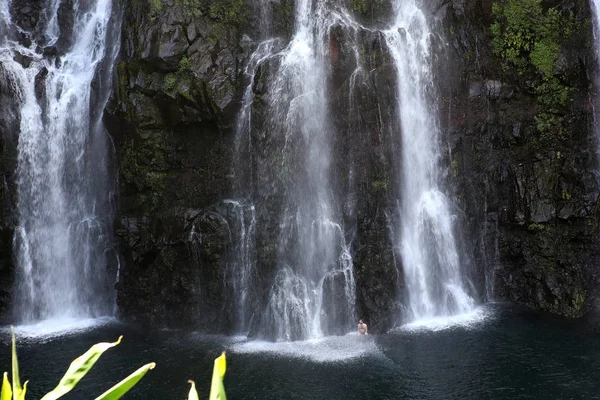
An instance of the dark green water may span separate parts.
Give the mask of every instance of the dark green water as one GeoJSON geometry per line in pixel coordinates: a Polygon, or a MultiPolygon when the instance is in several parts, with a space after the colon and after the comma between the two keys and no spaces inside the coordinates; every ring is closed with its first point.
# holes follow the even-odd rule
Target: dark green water
{"type": "MultiPolygon", "coordinates": [[[[195,379],[202,398],[207,398],[213,359],[226,349],[228,356],[228,368],[225,383],[229,399],[535,399],[600,399],[600,322],[589,319],[573,322],[540,315],[511,306],[492,305],[485,308],[488,317],[477,323],[438,330],[418,329],[403,329],[384,335],[372,335],[365,339],[351,335],[311,342],[284,344],[271,344],[179,331],[145,331],[113,322],[86,331],[68,335],[33,339],[21,337],[18,346],[22,379],[29,379],[28,399],[37,399],[56,384],[72,360],[97,341],[111,341],[124,334],[123,343],[107,352],[67,399],[84,399],[93,398],[144,363],[154,361],[158,364],[124,399],[185,399],[188,391],[187,379],[195,379]]],[[[0,342],[0,370],[9,370],[9,350],[8,334],[4,329],[0,342]]]]}

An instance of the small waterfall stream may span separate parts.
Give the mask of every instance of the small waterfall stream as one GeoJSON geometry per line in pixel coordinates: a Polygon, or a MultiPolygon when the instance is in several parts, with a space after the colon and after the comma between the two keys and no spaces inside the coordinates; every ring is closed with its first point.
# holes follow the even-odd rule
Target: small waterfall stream
{"type": "Polygon", "coordinates": [[[7,0],[0,0],[0,47],[0,76],[14,88],[15,97],[11,109],[15,109],[19,123],[16,181],[18,189],[18,223],[14,243],[18,266],[18,283],[15,302],[16,317],[25,322],[64,317],[93,317],[110,314],[113,310],[112,287],[115,277],[108,275],[107,258],[111,247],[112,228],[110,202],[111,178],[107,167],[109,154],[107,139],[100,119],[109,94],[106,82],[94,82],[95,77],[108,78],[118,50],[118,37],[110,39],[119,29],[113,17],[112,0],[73,1],[70,10],[62,1],[48,0],[40,4],[39,19],[35,28],[25,29],[11,18],[24,10],[7,0]],[[58,25],[59,13],[68,13],[72,18],[72,26],[58,25]]]}
{"type": "Polygon", "coordinates": [[[336,332],[346,332],[351,329],[354,322],[355,287],[352,264],[332,187],[331,158],[332,127],[329,113],[327,87],[328,69],[325,42],[329,26],[326,3],[307,0],[296,1],[295,18],[295,34],[288,46],[282,49],[279,41],[271,39],[260,44],[252,57],[246,73],[251,79],[243,104],[238,127],[238,147],[241,139],[252,150],[254,136],[268,137],[267,143],[271,156],[267,170],[274,177],[268,186],[257,190],[259,198],[266,193],[278,193],[281,197],[278,241],[275,252],[275,271],[258,334],[278,340],[293,340],[315,338],[336,332]],[[252,91],[256,69],[270,63],[278,68],[269,76],[266,118],[263,123],[254,123],[252,118],[254,95],[252,91]]]}
{"type": "Polygon", "coordinates": [[[398,80],[399,115],[402,133],[401,153],[396,156],[401,165],[401,190],[399,240],[397,247],[403,264],[408,295],[410,318],[417,320],[439,316],[448,316],[473,311],[475,300],[468,294],[454,235],[454,224],[449,201],[440,187],[440,147],[439,138],[440,130],[436,115],[434,79],[432,73],[431,33],[426,17],[415,0],[396,1],[396,22],[390,30],[384,32],[388,47],[396,65],[398,80]]]}

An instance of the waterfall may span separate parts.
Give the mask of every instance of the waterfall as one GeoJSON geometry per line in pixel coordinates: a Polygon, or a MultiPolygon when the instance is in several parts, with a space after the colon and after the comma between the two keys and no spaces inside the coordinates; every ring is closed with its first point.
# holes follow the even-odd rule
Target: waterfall
{"type": "Polygon", "coordinates": [[[451,213],[450,201],[443,192],[440,183],[440,129],[436,114],[435,99],[435,89],[433,85],[431,42],[432,36],[426,17],[414,0],[396,1],[396,23],[392,28],[384,32],[388,47],[396,64],[398,83],[399,114],[402,138],[401,143],[401,153],[396,156],[401,162],[401,192],[402,199],[399,203],[400,225],[398,229],[397,250],[400,254],[404,270],[411,319],[417,320],[437,316],[448,316],[468,312],[474,308],[474,301],[465,288],[467,284],[462,268],[454,233],[454,219],[451,213]]]}
{"type": "Polygon", "coordinates": [[[33,7],[13,6],[10,0],[1,0],[0,77],[9,83],[14,92],[15,119],[18,123],[17,167],[16,172],[18,225],[15,230],[14,244],[16,256],[18,282],[14,301],[16,318],[24,322],[65,317],[96,317],[113,312],[113,285],[115,277],[108,274],[109,256],[112,244],[111,189],[112,184],[108,167],[110,154],[106,136],[101,120],[103,110],[108,98],[110,83],[110,74],[118,49],[119,22],[113,17],[112,0],[74,0],[69,3],[53,0],[34,2],[33,7]],[[36,7],[40,8],[36,24],[18,22],[36,20],[24,14],[37,12],[36,7]]]}
{"type": "Polygon", "coordinates": [[[252,289],[255,284],[256,270],[255,238],[256,228],[256,217],[255,206],[246,204],[231,200],[226,200],[225,204],[229,206],[234,215],[229,225],[231,236],[231,240],[234,244],[227,267],[227,282],[231,282],[234,295],[233,303],[234,319],[234,328],[236,332],[246,333],[254,314],[252,307],[254,303],[251,298],[253,293],[252,289]]]}
{"type": "Polygon", "coordinates": [[[284,49],[277,40],[268,40],[259,45],[251,59],[246,73],[250,81],[238,123],[238,143],[242,142],[250,154],[266,154],[258,171],[244,173],[258,176],[251,187],[245,191],[257,199],[257,214],[276,213],[278,234],[267,247],[275,246],[274,268],[268,296],[265,300],[258,332],[260,336],[281,340],[293,340],[315,338],[330,334],[348,332],[354,325],[355,286],[351,258],[344,234],[339,206],[334,194],[331,169],[333,129],[330,119],[327,91],[328,66],[326,42],[332,22],[325,3],[308,0],[298,0],[295,11],[295,33],[290,43],[284,49]],[[257,68],[269,71],[266,94],[260,101],[264,104],[254,104],[257,68]],[[252,113],[263,108],[263,118],[253,118],[252,113]]]}

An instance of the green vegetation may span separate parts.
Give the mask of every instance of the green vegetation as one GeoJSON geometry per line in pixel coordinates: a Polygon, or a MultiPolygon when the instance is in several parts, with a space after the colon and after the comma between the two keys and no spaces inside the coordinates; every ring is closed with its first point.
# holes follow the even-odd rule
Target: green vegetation
{"type": "Polygon", "coordinates": [[[367,0],[353,0],[353,4],[352,4],[354,12],[361,14],[366,14],[368,10],[368,5],[367,0]]]}
{"type": "Polygon", "coordinates": [[[120,104],[127,100],[128,77],[127,64],[124,62],[119,62],[117,66],[117,70],[118,82],[119,82],[116,95],[117,95],[117,100],[120,104]]]}
{"type": "Polygon", "coordinates": [[[493,3],[493,12],[495,21],[491,26],[493,51],[503,58],[505,68],[514,67],[518,74],[532,80],[534,93],[538,101],[539,109],[535,119],[537,129],[545,140],[553,140],[562,137],[564,113],[571,101],[571,88],[554,75],[555,66],[558,59],[561,42],[570,36],[575,26],[575,20],[572,14],[563,13],[555,8],[544,8],[541,0],[506,0],[493,3]]]}
{"type": "Polygon", "coordinates": [[[167,176],[166,169],[166,145],[164,137],[159,133],[155,133],[141,143],[128,142],[123,145],[123,153],[121,167],[121,173],[125,182],[129,184],[133,184],[139,192],[137,199],[138,205],[142,210],[150,211],[159,207],[163,199],[166,188],[165,180],[167,176]]]}
{"type": "Polygon", "coordinates": [[[577,312],[581,311],[585,303],[586,293],[577,291],[573,296],[572,299],[572,304],[575,311],[577,312]]]}
{"type": "Polygon", "coordinates": [[[386,181],[373,181],[371,184],[374,191],[387,191],[388,187],[388,185],[386,181]]]}
{"type": "Polygon", "coordinates": [[[528,230],[531,232],[543,231],[545,228],[544,224],[534,223],[533,223],[528,226],[528,230]]]}
{"type": "Polygon", "coordinates": [[[389,184],[389,177],[387,171],[383,168],[377,168],[373,170],[371,177],[371,187],[374,192],[383,191],[387,191],[389,184]]]}
{"type": "Polygon", "coordinates": [[[247,22],[247,7],[244,0],[220,0],[216,1],[213,1],[209,8],[209,16],[214,19],[226,25],[240,25],[247,22]]]}
{"type": "Polygon", "coordinates": [[[244,0],[214,0],[209,8],[209,16],[216,21],[214,27],[218,37],[223,37],[227,27],[240,26],[248,22],[248,8],[244,0]]]}
{"type": "Polygon", "coordinates": [[[192,66],[192,61],[187,56],[183,56],[179,62],[177,71],[169,73],[164,77],[163,88],[164,91],[172,95],[178,93],[190,100],[190,101],[194,101],[194,96],[190,93],[192,66]]]}
{"type": "MultiPolygon", "coordinates": [[[[119,344],[122,339],[122,335],[115,343],[99,343],[94,345],[85,353],[73,361],[57,386],[50,392],[45,395],[41,400],[55,400],[70,392],[91,369],[105,351],[119,344]]],[[[12,337],[12,385],[8,378],[8,373],[4,372],[0,394],[0,400],[25,400],[28,380],[21,386],[14,331],[12,337]]],[[[142,379],[147,372],[155,367],[156,363],[148,363],[97,397],[96,400],[116,400],[122,397],[142,379]]],[[[214,361],[213,372],[209,400],[226,400],[226,396],[223,381],[226,370],[226,363],[225,352],[214,361]]],[[[191,386],[188,396],[188,400],[199,400],[194,381],[189,380],[191,386]]]]}
{"type": "Polygon", "coordinates": [[[206,13],[201,0],[177,0],[177,4],[182,4],[183,6],[184,13],[188,16],[196,18],[203,16],[206,13]]]}
{"type": "Polygon", "coordinates": [[[178,78],[176,74],[174,73],[170,73],[165,76],[164,83],[163,87],[165,91],[169,92],[174,90],[176,87],[178,82],[178,78]]]}
{"type": "Polygon", "coordinates": [[[183,56],[180,61],[179,64],[178,73],[188,72],[191,71],[191,67],[192,65],[191,61],[187,56],[183,56]]]}
{"type": "Polygon", "coordinates": [[[163,4],[162,0],[148,0],[148,1],[150,5],[150,18],[152,19],[156,17],[160,12],[162,10],[163,4]]]}

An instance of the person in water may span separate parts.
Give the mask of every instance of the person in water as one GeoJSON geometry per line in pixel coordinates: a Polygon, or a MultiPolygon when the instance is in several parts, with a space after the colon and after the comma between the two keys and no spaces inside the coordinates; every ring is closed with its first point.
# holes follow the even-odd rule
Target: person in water
{"type": "Polygon", "coordinates": [[[360,319],[358,325],[358,335],[368,335],[368,327],[366,323],[364,323],[362,319],[360,319]]]}

